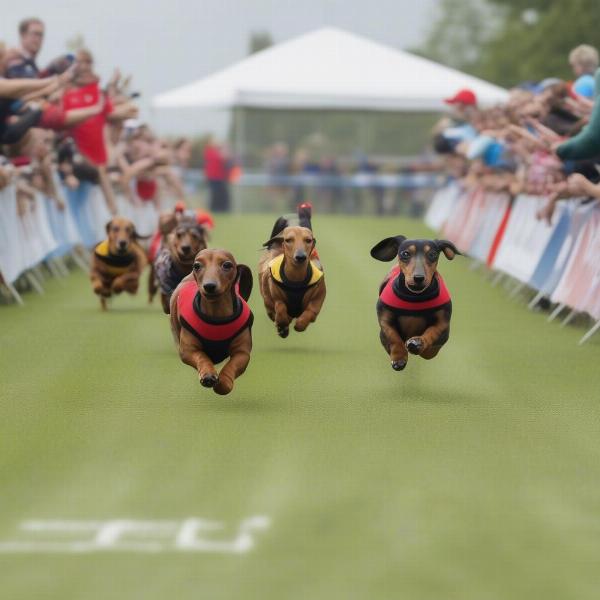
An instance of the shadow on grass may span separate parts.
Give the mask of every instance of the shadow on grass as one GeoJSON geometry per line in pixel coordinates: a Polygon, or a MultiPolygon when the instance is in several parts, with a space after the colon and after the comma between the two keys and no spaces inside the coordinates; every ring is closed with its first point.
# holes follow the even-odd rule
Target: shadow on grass
{"type": "Polygon", "coordinates": [[[220,396],[210,391],[211,396],[199,398],[195,401],[193,401],[197,408],[207,412],[221,414],[255,414],[259,415],[289,410],[289,407],[284,402],[278,403],[270,399],[262,399],[254,397],[243,398],[237,397],[220,396]]]}

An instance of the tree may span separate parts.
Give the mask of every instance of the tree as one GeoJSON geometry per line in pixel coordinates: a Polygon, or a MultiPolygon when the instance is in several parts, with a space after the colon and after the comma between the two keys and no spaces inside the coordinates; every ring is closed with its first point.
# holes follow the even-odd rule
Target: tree
{"type": "Polygon", "coordinates": [[[423,45],[413,51],[422,56],[458,69],[469,72],[476,70],[479,64],[481,49],[495,34],[502,24],[504,10],[483,0],[442,0],[436,8],[437,15],[423,45]]]}
{"type": "MultiPolygon", "coordinates": [[[[566,2],[544,2],[540,0],[502,0],[502,4],[510,8],[504,25],[498,33],[483,49],[478,71],[497,83],[508,86],[524,81],[538,81],[547,77],[573,78],[568,63],[568,55],[571,49],[583,43],[600,48],[600,31],[597,26],[598,4],[597,0],[570,0],[566,2]],[[532,11],[536,11],[537,19],[531,19],[532,11]]],[[[501,0],[491,0],[497,4],[501,0]]]]}

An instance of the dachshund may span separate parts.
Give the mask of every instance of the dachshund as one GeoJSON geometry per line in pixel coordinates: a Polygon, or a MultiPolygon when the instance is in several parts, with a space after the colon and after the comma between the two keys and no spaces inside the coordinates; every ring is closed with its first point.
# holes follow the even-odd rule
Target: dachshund
{"type": "Polygon", "coordinates": [[[159,215],[158,222],[158,228],[154,233],[151,240],[147,255],[150,266],[147,288],[148,294],[148,300],[151,305],[154,298],[159,289],[159,284],[155,270],[155,262],[157,257],[160,252],[168,243],[168,236],[176,227],[178,223],[177,213],[174,211],[165,211],[159,215]]]}
{"type": "MultiPolygon", "coordinates": [[[[160,287],[162,308],[165,314],[169,314],[170,308],[170,299],[173,292],[185,276],[191,273],[195,257],[199,252],[207,247],[205,230],[194,221],[187,220],[180,223],[167,237],[167,242],[159,251],[153,264],[155,276],[160,287]]],[[[150,295],[151,303],[154,295],[150,295]]]]}
{"type": "Polygon", "coordinates": [[[301,204],[298,208],[299,225],[289,225],[289,220],[281,216],[275,223],[270,239],[262,245],[266,248],[261,258],[259,265],[259,278],[260,290],[268,317],[275,323],[278,335],[284,339],[289,335],[289,324],[295,319],[294,329],[298,332],[305,331],[309,324],[315,321],[320,312],[326,296],[326,290],[323,270],[315,248],[316,241],[313,235],[311,223],[311,208],[309,204],[301,204]]]}
{"type": "Polygon", "coordinates": [[[95,247],[92,257],[90,277],[94,293],[100,297],[101,306],[104,311],[107,307],[107,299],[114,294],[119,294],[124,291],[133,294],[137,293],[140,275],[147,262],[145,252],[137,242],[141,237],[136,232],[134,224],[128,219],[121,217],[115,217],[106,224],[107,238],[95,247]]]}
{"type": "Polygon", "coordinates": [[[203,387],[212,388],[218,394],[225,395],[232,391],[235,379],[244,373],[249,362],[252,345],[251,329],[253,322],[253,315],[247,303],[253,284],[252,273],[247,266],[237,263],[230,252],[218,249],[204,249],[195,256],[192,273],[184,278],[172,294],[170,304],[170,318],[171,328],[181,361],[197,370],[200,383],[203,387]],[[218,373],[214,365],[230,358],[218,373]]]}
{"type": "Polygon", "coordinates": [[[371,256],[378,260],[388,262],[398,256],[399,264],[391,270],[382,283],[376,309],[380,328],[380,340],[391,360],[393,370],[402,371],[407,364],[409,352],[428,360],[434,358],[449,338],[452,304],[450,295],[441,276],[436,270],[440,252],[449,260],[461,254],[451,242],[443,240],[408,239],[402,235],[383,239],[371,249],[371,256]]]}

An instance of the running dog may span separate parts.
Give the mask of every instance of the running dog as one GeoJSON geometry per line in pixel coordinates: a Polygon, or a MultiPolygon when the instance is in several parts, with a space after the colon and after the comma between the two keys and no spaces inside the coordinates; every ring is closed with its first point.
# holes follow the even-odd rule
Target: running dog
{"type": "MultiPolygon", "coordinates": [[[[153,274],[157,281],[160,288],[162,308],[165,314],[169,314],[170,308],[170,299],[173,292],[185,276],[191,273],[195,257],[199,252],[207,247],[205,230],[194,221],[187,220],[180,223],[167,237],[166,243],[160,249],[153,264],[153,274]]],[[[150,289],[150,303],[154,295],[150,289]]]]}
{"type": "Polygon", "coordinates": [[[119,294],[124,291],[133,294],[137,293],[140,275],[147,262],[145,252],[138,243],[139,236],[136,231],[133,223],[128,219],[121,217],[115,217],[106,224],[107,238],[95,247],[92,257],[90,277],[94,293],[100,297],[101,306],[104,311],[107,307],[107,299],[114,294],[119,294]]]}
{"type": "Polygon", "coordinates": [[[171,328],[182,362],[196,369],[201,386],[212,388],[218,394],[225,395],[232,391],[235,379],[244,373],[249,362],[252,345],[251,329],[253,322],[253,315],[247,303],[253,284],[252,273],[247,266],[237,263],[231,253],[217,249],[204,249],[195,256],[192,273],[184,278],[171,296],[170,313],[171,328]],[[218,373],[214,365],[230,358],[218,373]]]}
{"type": "Polygon", "coordinates": [[[294,329],[299,332],[305,331],[309,324],[315,321],[321,310],[326,294],[324,275],[315,247],[316,240],[313,235],[311,223],[311,206],[303,203],[298,209],[299,225],[289,225],[290,221],[284,217],[280,217],[275,223],[270,239],[263,245],[266,249],[261,258],[259,265],[259,276],[260,290],[268,316],[275,323],[278,335],[284,339],[289,335],[289,324],[295,319],[294,329]]]}
{"type": "Polygon", "coordinates": [[[440,253],[450,260],[460,253],[450,241],[441,240],[407,239],[404,235],[384,239],[371,249],[371,256],[378,260],[388,262],[398,256],[399,264],[390,271],[380,286],[380,294],[376,309],[380,328],[380,340],[391,360],[393,370],[402,371],[407,364],[409,352],[427,359],[434,358],[449,338],[452,304],[450,295],[441,276],[436,270],[440,253]]]}

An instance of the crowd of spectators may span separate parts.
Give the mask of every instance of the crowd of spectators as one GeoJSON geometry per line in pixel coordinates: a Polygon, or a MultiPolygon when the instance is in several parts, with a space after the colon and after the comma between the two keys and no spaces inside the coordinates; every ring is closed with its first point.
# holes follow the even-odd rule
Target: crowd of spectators
{"type": "Polygon", "coordinates": [[[98,224],[91,222],[87,204],[90,189],[101,190],[95,210],[102,228],[110,216],[118,213],[136,220],[141,233],[151,233],[156,226],[156,212],[166,208],[185,197],[181,173],[190,160],[191,144],[184,139],[173,142],[158,138],[149,127],[139,120],[135,98],[139,95],[131,90],[131,78],[125,77],[116,69],[110,80],[102,82],[95,69],[93,53],[84,48],[56,58],[43,69],[37,62],[46,34],[44,23],[39,18],[27,18],[18,27],[18,44],[0,43],[0,191],[10,185],[16,190],[19,214],[34,210],[33,197],[40,192],[53,201],[59,210],[70,209],[85,246],[91,246],[97,241],[95,231],[98,224]]]}
{"type": "Polygon", "coordinates": [[[468,187],[480,186],[490,191],[508,191],[511,195],[526,194],[548,198],[546,204],[538,213],[538,218],[551,222],[557,201],[561,199],[588,197],[600,199],[600,75],[598,51],[589,45],[581,45],[572,50],[568,58],[573,74],[572,82],[550,77],[536,84],[527,83],[511,89],[506,104],[484,109],[479,107],[474,92],[465,88],[446,100],[451,108],[450,114],[439,122],[435,129],[433,141],[435,150],[443,159],[447,172],[468,187]]]}

